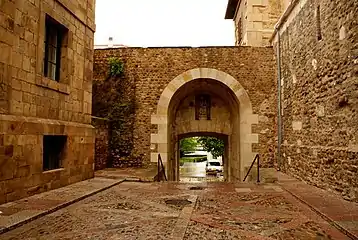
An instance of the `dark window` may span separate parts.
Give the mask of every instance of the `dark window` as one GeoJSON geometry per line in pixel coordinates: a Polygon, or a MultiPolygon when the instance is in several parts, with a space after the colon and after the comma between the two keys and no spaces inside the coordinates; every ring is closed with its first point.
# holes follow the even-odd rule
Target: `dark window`
{"type": "Polygon", "coordinates": [[[64,38],[68,31],[65,27],[52,18],[47,15],[46,16],[45,42],[44,65],[44,75],[49,78],[54,80],[59,81],[60,77],[61,56],[61,52],[64,42],[64,38]]]}
{"type": "Polygon", "coordinates": [[[209,162],[209,165],[212,166],[221,166],[220,162],[209,162]]]}
{"type": "Polygon", "coordinates": [[[317,5],[316,10],[316,22],[317,34],[317,38],[318,40],[322,40],[321,24],[321,20],[320,5],[317,5]]]}
{"type": "Polygon", "coordinates": [[[45,135],[43,138],[43,170],[46,171],[61,168],[61,162],[64,155],[66,143],[67,141],[67,136],[55,136],[45,135]]]}

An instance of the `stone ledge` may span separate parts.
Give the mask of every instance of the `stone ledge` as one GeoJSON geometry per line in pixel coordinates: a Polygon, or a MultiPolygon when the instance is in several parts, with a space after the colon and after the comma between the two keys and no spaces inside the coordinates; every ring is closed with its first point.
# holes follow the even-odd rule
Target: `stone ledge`
{"type": "Polygon", "coordinates": [[[94,127],[90,124],[81,123],[65,121],[61,120],[51,119],[46,119],[33,117],[29,117],[13,115],[8,115],[0,114],[0,121],[16,121],[21,122],[36,123],[41,124],[58,125],[62,125],[75,127],[79,127],[90,128],[94,129],[94,127]]]}
{"type": "Polygon", "coordinates": [[[45,171],[43,171],[42,174],[49,174],[54,173],[61,172],[65,171],[65,168],[60,168],[51,170],[45,171]]]}
{"type": "Polygon", "coordinates": [[[61,83],[42,76],[37,76],[36,81],[36,85],[40,87],[46,88],[52,90],[65,94],[69,95],[70,93],[70,88],[68,84],[61,83]]]}

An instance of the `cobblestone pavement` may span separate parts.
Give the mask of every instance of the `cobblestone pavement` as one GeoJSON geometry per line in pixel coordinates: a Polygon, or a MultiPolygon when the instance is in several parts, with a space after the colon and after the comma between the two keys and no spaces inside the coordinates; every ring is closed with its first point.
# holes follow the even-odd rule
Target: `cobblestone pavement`
{"type": "Polygon", "coordinates": [[[299,240],[350,239],[330,225],[306,206],[276,185],[233,184],[225,183],[202,183],[198,184],[180,183],[147,183],[125,182],[107,190],[15,229],[0,236],[1,240],[18,239],[72,239],[123,239],[127,240],[136,239],[184,239],[188,240],[197,239],[266,239],[299,240]]]}

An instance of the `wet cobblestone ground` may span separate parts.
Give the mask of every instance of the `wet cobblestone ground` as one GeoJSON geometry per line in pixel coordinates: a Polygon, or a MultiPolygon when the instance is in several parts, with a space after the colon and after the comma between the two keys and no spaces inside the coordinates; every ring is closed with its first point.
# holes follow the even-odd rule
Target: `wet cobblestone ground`
{"type": "Polygon", "coordinates": [[[258,185],[219,183],[202,183],[198,184],[170,183],[143,183],[125,182],[107,190],[15,229],[0,236],[1,240],[18,239],[72,239],[122,239],[126,240],[143,239],[185,239],[189,240],[200,239],[264,239],[301,240],[349,239],[307,207],[276,185],[258,185]]]}

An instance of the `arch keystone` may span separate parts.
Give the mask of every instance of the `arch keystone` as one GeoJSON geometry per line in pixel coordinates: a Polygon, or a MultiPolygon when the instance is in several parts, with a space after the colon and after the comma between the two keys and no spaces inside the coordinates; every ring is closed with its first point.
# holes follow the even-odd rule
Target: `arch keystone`
{"type": "Polygon", "coordinates": [[[206,68],[200,68],[200,78],[208,78],[208,70],[210,69],[206,68]]]}

